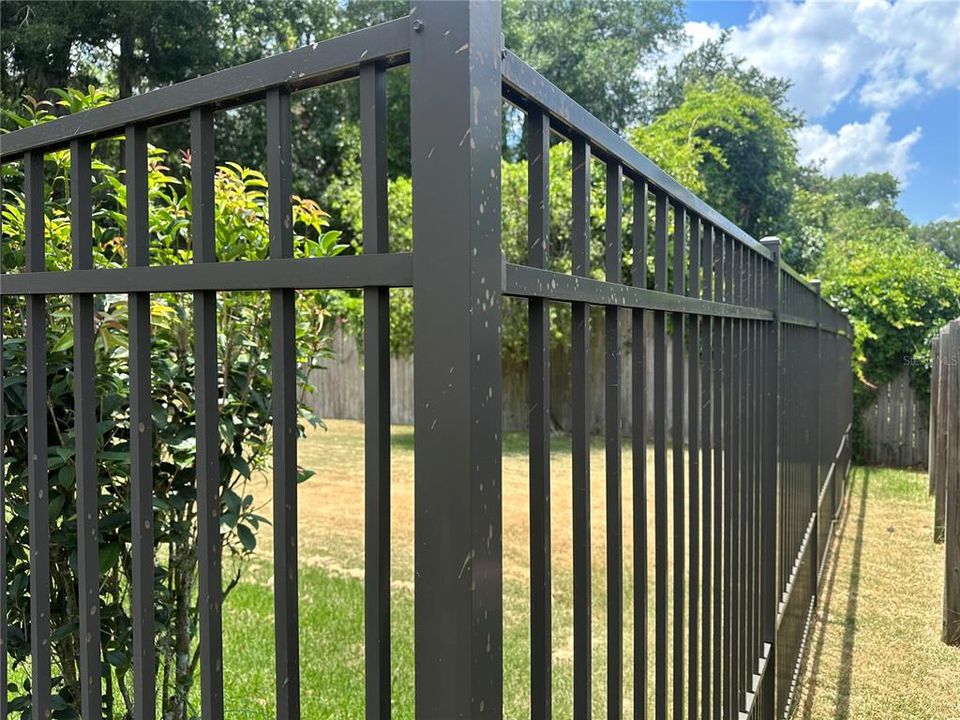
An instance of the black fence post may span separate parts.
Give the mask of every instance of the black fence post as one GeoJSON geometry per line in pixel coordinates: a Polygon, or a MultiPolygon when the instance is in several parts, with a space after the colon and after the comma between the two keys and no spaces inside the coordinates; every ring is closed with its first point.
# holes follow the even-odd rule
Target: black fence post
{"type": "Polygon", "coordinates": [[[443,2],[431,0],[417,3],[411,16],[411,153],[413,178],[415,417],[415,661],[417,718],[502,718],[501,398],[501,365],[500,354],[502,263],[500,247],[501,75],[500,3],[496,2],[443,2]]]}
{"type": "MultiPolygon", "coordinates": [[[[823,305],[821,301],[821,284],[818,280],[811,283],[817,293],[816,300],[816,357],[817,361],[814,388],[814,404],[813,417],[818,425],[813,429],[815,446],[813,456],[815,460],[813,467],[813,477],[810,490],[811,510],[813,514],[813,522],[810,538],[811,575],[810,580],[813,605],[817,605],[819,600],[819,590],[818,581],[820,566],[820,486],[823,476],[823,459],[822,426],[824,421],[822,400],[823,346],[823,305]]],[[[832,523],[832,515],[827,522],[832,523]]],[[[836,468],[835,473],[840,471],[836,468]]]]}
{"type": "Polygon", "coordinates": [[[772,256],[766,266],[767,278],[765,284],[764,306],[774,314],[766,329],[764,368],[764,413],[763,464],[761,490],[761,534],[763,538],[761,564],[761,642],[768,646],[766,668],[762,681],[760,706],[762,718],[774,718],[777,706],[777,660],[776,653],[778,598],[778,510],[780,413],[780,323],[781,315],[780,282],[780,240],[774,237],[761,240],[772,256]]]}

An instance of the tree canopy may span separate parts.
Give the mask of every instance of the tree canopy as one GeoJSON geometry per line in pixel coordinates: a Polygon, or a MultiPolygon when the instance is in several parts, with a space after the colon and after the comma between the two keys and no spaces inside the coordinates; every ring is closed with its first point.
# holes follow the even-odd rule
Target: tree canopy
{"type": "Polygon", "coordinates": [[[585,108],[616,130],[622,131],[634,123],[644,107],[647,84],[637,69],[655,63],[658,54],[682,37],[683,0],[646,0],[642,2],[608,2],[604,0],[507,0],[503,6],[503,25],[506,45],[585,108]]]}
{"type": "Polygon", "coordinates": [[[955,268],[960,269],[960,220],[939,220],[920,226],[912,227],[912,233],[915,238],[945,255],[955,268]]]}
{"type": "MultiPolygon", "coordinates": [[[[731,52],[728,34],[701,45],[672,67],[647,72],[682,36],[683,0],[614,3],[603,0],[505,0],[503,10],[504,43],[586,108],[621,133],[677,179],[755,237],[781,235],[786,259],[806,276],[821,276],[840,303],[848,303],[861,335],[857,371],[866,382],[880,382],[892,357],[914,357],[925,342],[919,329],[940,320],[939,310],[953,308],[954,280],[960,264],[960,221],[947,219],[915,227],[898,207],[900,184],[894,176],[880,173],[832,178],[799,162],[794,134],[805,120],[788,102],[789,81],[763,73],[731,52]],[[844,273],[874,267],[875,298],[867,299],[862,279],[844,273]],[[932,307],[905,301],[896,287],[937,297],[932,307]],[[903,256],[904,261],[895,267],[884,259],[903,256]],[[874,303],[893,305],[883,315],[874,303]],[[899,280],[875,273],[897,271],[899,280]]],[[[268,4],[231,0],[173,3],[150,0],[135,4],[114,0],[46,2],[5,0],[0,18],[2,108],[10,110],[21,94],[43,97],[48,87],[76,87],[94,83],[112,97],[135,93],[324,39],[408,13],[408,0],[277,0],[268,4]]],[[[331,213],[330,223],[360,248],[358,104],[356,83],[342,83],[297,94],[293,103],[294,192],[318,199],[331,213]]],[[[410,246],[409,75],[405,67],[388,71],[388,159],[391,242],[396,250],[410,246]]],[[[524,253],[526,172],[521,125],[508,113],[503,174],[504,249],[512,259],[524,253]]],[[[217,155],[258,169],[264,168],[265,115],[261,103],[217,115],[217,155]]],[[[551,152],[552,261],[559,270],[567,263],[569,226],[569,147],[559,142],[551,152]]],[[[152,130],[151,140],[172,150],[166,161],[176,168],[182,163],[177,150],[189,145],[184,123],[152,130]]],[[[523,352],[523,327],[508,320],[503,339],[507,352],[523,352]]],[[[410,318],[395,312],[395,351],[404,350],[410,318]]],[[[602,233],[602,202],[593,205],[593,235],[602,233]]],[[[340,311],[349,312],[356,298],[340,296],[340,311]]]]}
{"type": "Polygon", "coordinates": [[[791,135],[789,122],[769,98],[752,93],[733,77],[720,76],[709,82],[703,78],[687,85],[680,103],[666,110],[648,124],[635,127],[630,131],[630,139],[639,149],[736,223],[755,236],[771,234],[787,214],[793,194],[793,181],[797,166],[795,143],[791,135]]]}

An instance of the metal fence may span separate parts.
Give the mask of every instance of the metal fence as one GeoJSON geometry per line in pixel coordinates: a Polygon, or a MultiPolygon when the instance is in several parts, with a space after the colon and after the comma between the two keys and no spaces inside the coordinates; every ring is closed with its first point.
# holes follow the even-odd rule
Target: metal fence
{"type": "MultiPolygon", "coordinates": [[[[529,307],[530,407],[530,698],[532,718],[552,716],[549,387],[549,305],[566,302],[572,307],[573,717],[591,717],[593,661],[588,390],[589,306],[605,307],[606,656],[608,717],[623,716],[624,657],[632,654],[634,717],[782,717],[786,711],[835,515],[841,506],[850,458],[850,324],[780,259],[778,240],[756,241],[688,191],[509,51],[503,50],[498,3],[423,2],[406,18],[3,136],[0,160],[24,162],[27,221],[25,272],[3,275],[2,295],[26,297],[27,368],[28,392],[33,718],[49,718],[51,679],[47,502],[45,295],[73,294],[78,338],[89,335],[93,293],[129,293],[131,460],[135,719],[155,718],[149,301],[152,292],[193,292],[195,310],[201,699],[203,720],[223,718],[215,292],[241,289],[272,293],[277,717],[299,718],[294,289],[363,288],[365,299],[366,555],[365,598],[366,717],[391,717],[388,288],[413,287],[415,351],[415,674],[417,718],[502,717],[501,297],[525,298],[529,307]],[[291,236],[291,92],[343,80],[360,83],[364,253],[346,258],[293,259],[291,236]],[[214,113],[266,99],[270,260],[218,263],[213,250],[214,113]],[[146,128],[189,117],[193,163],[193,265],[160,267],[148,265],[146,128]],[[91,269],[89,162],[92,140],[125,137],[129,267],[113,270],[91,269]],[[391,253],[386,226],[385,71],[409,62],[414,251],[391,253]],[[529,167],[529,255],[527,264],[505,264],[500,247],[500,167],[503,100],[523,110],[529,167]],[[654,394],[653,477],[647,478],[645,422],[633,423],[633,475],[624,479],[621,464],[618,325],[622,308],[629,309],[636,344],[653,325],[653,384],[633,383],[631,402],[639,409],[654,394]],[[43,153],[68,147],[73,158],[74,267],[66,272],[44,272],[43,153]],[[549,271],[549,146],[552,135],[573,144],[573,274],[549,271]],[[589,277],[590,161],[606,166],[605,281],[589,277]],[[633,608],[624,608],[623,483],[633,488],[633,608]],[[624,275],[621,230],[624,192],[633,192],[632,270],[624,275]],[[687,404],[688,428],[668,439],[665,414],[682,417],[687,404]],[[630,648],[624,645],[624,613],[633,613],[637,630],[630,648]],[[654,563],[647,564],[647,524],[653,524],[654,563]],[[649,237],[656,282],[646,287],[649,237]],[[652,519],[646,511],[648,486],[654,495],[652,519]]],[[[93,348],[85,341],[75,345],[80,631],[84,718],[98,716],[100,688],[98,633],[93,348]]],[[[643,378],[645,352],[634,351],[631,373],[643,378]]]]}

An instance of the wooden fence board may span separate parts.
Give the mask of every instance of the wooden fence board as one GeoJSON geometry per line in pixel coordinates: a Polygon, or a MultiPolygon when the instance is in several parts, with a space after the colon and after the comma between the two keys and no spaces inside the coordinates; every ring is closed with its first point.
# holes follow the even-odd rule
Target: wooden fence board
{"type": "Polygon", "coordinates": [[[930,424],[934,431],[930,452],[932,457],[930,481],[935,497],[934,537],[936,541],[945,543],[944,601],[942,619],[942,639],[944,643],[960,646],[960,320],[955,320],[943,329],[933,345],[932,357],[934,361],[931,394],[937,401],[932,404],[930,424]]]}
{"type": "Polygon", "coordinates": [[[872,404],[868,407],[863,416],[866,445],[863,449],[866,461],[871,464],[899,467],[926,467],[931,444],[928,431],[928,419],[929,405],[918,397],[916,392],[910,385],[908,371],[904,370],[896,378],[880,387],[872,404]]]}

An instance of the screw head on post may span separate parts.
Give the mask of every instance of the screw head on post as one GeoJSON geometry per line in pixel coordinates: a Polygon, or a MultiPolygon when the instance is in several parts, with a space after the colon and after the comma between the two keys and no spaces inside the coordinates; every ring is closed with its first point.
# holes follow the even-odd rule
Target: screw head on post
{"type": "Polygon", "coordinates": [[[419,19],[415,19],[412,24],[413,30],[418,33],[422,32],[424,26],[423,21],[419,19]]]}

